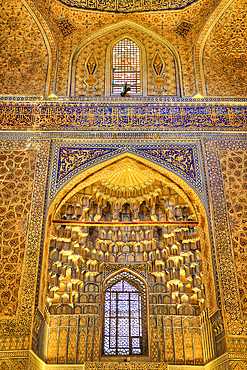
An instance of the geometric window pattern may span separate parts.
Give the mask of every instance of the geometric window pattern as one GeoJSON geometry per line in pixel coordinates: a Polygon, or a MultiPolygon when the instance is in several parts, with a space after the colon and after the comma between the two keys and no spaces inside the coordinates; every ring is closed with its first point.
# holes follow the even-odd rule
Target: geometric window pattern
{"type": "Polygon", "coordinates": [[[103,355],[141,355],[146,354],[146,331],[145,329],[146,323],[145,297],[142,292],[145,292],[145,287],[137,278],[134,284],[131,275],[124,272],[111,279],[114,285],[107,283],[108,288],[105,290],[104,303],[104,324],[103,355]],[[125,280],[127,276],[128,281],[125,280]]]}
{"type": "Polygon", "coordinates": [[[124,38],[114,45],[112,51],[112,93],[116,93],[119,94],[123,91],[125,84],[131,87],[131,94],[137,94],[141,92],[140,84],[140,50],[137,44],[135,44],[132,40],[128,38],[124,38]]]}

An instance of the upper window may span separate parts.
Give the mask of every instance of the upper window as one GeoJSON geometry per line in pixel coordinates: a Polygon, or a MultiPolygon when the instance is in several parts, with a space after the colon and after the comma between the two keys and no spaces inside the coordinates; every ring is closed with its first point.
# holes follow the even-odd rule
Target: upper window
{"type": "Polygon", "coordinates": [[[140,50],[137,44],[128,38],[124,38],[118,42],[113,46],[112,53],[112,94],[120,94],[124,90],[125,84],[131,87],[130,94],[141,94],[141,76],[140,69],[141,71],[140,58],[141,60],[140,50]]]}
{"type": "Polygon", "coordinates": [[[138,278],[135,282],[133,282],[130,274],[122,273],[123,276],[111,279],[110,285],[108,282],[105,292],[104,307],[104,323],[103,346],[103,355],[142,355],[146,354],[146,320],[145,297],[145,287],[138,278]],[[125,280],[127,277],[128,281],[125,280]]]}

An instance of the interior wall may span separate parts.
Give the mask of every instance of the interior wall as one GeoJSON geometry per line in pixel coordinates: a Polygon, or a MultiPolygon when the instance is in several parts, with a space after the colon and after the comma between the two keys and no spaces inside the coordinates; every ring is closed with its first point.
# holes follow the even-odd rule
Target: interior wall
{"type": "MultiPolygon", "coordinates": [[[[39,335],[47,343],[48,328],[44,322],[44,302],[37,296],[44,296],[46,282],[40,279],[40,260],[48,258],[47,245],[42,243],[45,212],[50,193],[58,185],[52,174],[59,170],[52,166],[58,153],[52,151],[50,141],[54,141],[74,144],[75,137],[81,142],[85,157],[90,158],[93,141],[96,149],[93,161],[97,161],[98,145],[107,142],[126,149],[131,143],[151,145],[145,157],[147,162],[151,152],[170,143],[185,142],[189,145],[197,141],[202,148],[197,166],[203,173],[203,184],[208,205],[209,232],[202,231],[202,237],[205,241],[203,259],[209,306],[200,319],[205,366],[194,365],[193,369],[242,370],[247,369],[246,288],[246,149],[246,60],[246,0],[201,0],[182,10],[122,15],[72,9],[55,1],[36,0],[35,4],[30,0],[33,9],[43,17],[42,26],[47,37],[46,44],[35,21],[27,10],[27,2],[4,0],[1,15],[1,70],[0,74],[1,164],[0,168],[1,184],[1,224],[2,230],[0,254],[0,365],[4,370],[53,369],[55,364],[47,365],[34,354],[45,357],[45,352],[39,345],[39,335]],[[117,125],[107,126],[104,111],[90,115],[90,106],[80,111],[80,104],[75,108],[73,101],[66,104],[57,100],[39,101],[45,90],[45,81],[49,80],[47,42],[52,46],[52,80],[54,91],[58,96],[66,97],[68,92],[69,71],[73,51],[90,36],[99,34],[91,45],[103,56],[97,40],[102,40],[101,30],[126,19],[155,33],[170,43],[179,56],[184,95],[190,97],[199,91],[203,93],[201,76],[196,74],[195,62],[205,72],[206,88],[204,93],[210,97],[221,96],[223,101],[199,98],[172,105],[165,102],[159,108],[147,102],[137,107],[135,116],[123,116],[118,113],[128,109],[122,101],[117,108],[117,125]],[[188,32],[181,25],[184,19],[192,25],[188,32]],[[240,98],[227,104],[223,99],[231,96],[240,98]],[[34,102],[23,102],[29,95],[35,95],[34,102]],[[214,26],[215,18],[226,7],[225,11],[214,26]],[[134,124],[139,121],[138,132],[134,132],[134,124]],[[88,121],[84,126],[80,114],[88,121]],[[217,283],[214,290],[214,277],[217,283]],[[54,182],[48,184],[50,177],[54,182]]],[[[61,338],[62,349],[59,355],[62,362],[69,343],[71,350],[70,363],[75,359],[74,339],[76,330],[87,330],[88,324],[73,320],[67,316],[63,322],[65,329],[61,338]],[[71,339],[68,343],[64,337],[70,334],[71,325],[71,339]]],[[[177,345],[176,338],[169,334],[174,329],[178,335],[187,328],[178,319],[175,330],[174,317],[166,316],[170,323],[166,328],[168,352],[177,345]]],[[[82,83],[84,71],[82,67],[87,54],[82,51],[78,82],[78,93],[86,88],[82,83]]],[[[154,338],[157,338],[163,318],[158,317],[153,320],[154,338]]],[[[58,332],[58,323],[61,318],[55,318],[52,330],[54,339],[58,332]]],[[[90,336],[91,340],[96,323],[89,314],[87,319],[92,328],[90,336]]],[[[103,94],[103,83],[102,68],[97,88],[103,94]]],[[[155,351],[154,345],[153,358],[164,359],[162,352],[155,351]]],[[[169,365],[169,369],[184,369],[181,365],[169,365]]],[[[149,79],[149,92],[153,95],[153,82],[149,79]]],[[[183,187],[190,194],[190,187],[184,180],[183,187]]],[[[152,37],[148,35],[149,47],[153,47],[152,37]]],[[[85,172],[85,176],[92,176],[89,166],[85,172]]],[[[158,42],[149,56],[161,46],[158,42]]],[[[74,186],[78,180],[74,178],[69,186],[74,186]]],[[[207,225],[207,214],[201,221],[207,225]]],[[[72,365],[76,368],[84,370],[84,366],[72,365]]],[[[108,117],[115,117],[113,108],[108,117]]],[[[191,348],[190,338],[186,343],[191,348]]],[[[180,165],[174,172],[182,170],[180,165]]]]}
{"type": "MultiPolygon", "coordinates": [[[[35,140],[30,141],[22,140],[0,140],[1,154],[1,178],[2,182],[1,201],[1,211],[4,217],[1,221],[2,232],[1,239],[1,254],[0,258],[1,276],[1,313],[0,317],[1,325],[0,345],[1,351],[8,357],[8,352],[14,350],[20,353],[20,361],[24,365],[27,361],[21,358],[28,357],[28,351],[30,347],[32,327],[34,315],[34,305],[39,259],[45,196],[49,154],[49,141],[40,142],[35,140]]],[[[37,321],[39,329],[42,320],[37,321]]]]}
{"type": "Polygon", "coordinates": [[[207,95],[212,96],[246,96],[247,91],[246,84],[246,76],[247,72],[246,67],[246,47],[247,43],[246,20],[246,2],[241,0],[239,1],[233,1],[231,4],[222,15],[213,28],[208,37],[204,48],[203,59],[203,63],[205,78],[207,95]]]}
{"type": "Polygon", "coordinates": [[[48,63],[48,56],[46,46],[38,27],[34,20],[20,0],[13,3],[4,0],[2,4],[1,19],[2,20],[1,27],[2,31],[1,40],[1,53],[0,66],[1,70],[0,85],[0,94],[39,95],[44,95],[48,63]]]}
{"type": "Polygon", "coordinates": [[[175,47],[177,51],[182,64],[182,68],[184,91],[184,96],[191,96],[196,93],[196,81],[194,61],[194,48],[198,37],[205,22],[221,0],[205,0],[193,3],[192,5],[178,12],[174,11],[130,13],[122,15],[121,13],[94,12],[67,7],[58,2],[51,2],[48,7],[42,0],[37,0],[38,7],[46,19],[55,41],[58,53],[57,58],[57,75],[55,83],[56,87],[54,92],[62,96],[66,96],[68,89],[68,72],[70,64],[70,59],[73,51],[81,41],[94,34],[100,36],[100,31],[109,26],[127,20],[142,26],[162,37],[175,47]],[[184,31],[184,27],[180,23],[184,20],[190,24],[189,31],[184,31]],[[178,27],[182,27],[182,31],[180,32],[178,27]]]}

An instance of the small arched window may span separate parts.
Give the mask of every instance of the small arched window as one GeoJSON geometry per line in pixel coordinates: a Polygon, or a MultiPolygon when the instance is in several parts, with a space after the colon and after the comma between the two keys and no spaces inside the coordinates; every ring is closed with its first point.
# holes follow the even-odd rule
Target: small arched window
{"type": "Polygon", "coordinates": [[[125,84],[131,87],[130,94],[141,94],[141,54],[139,46],[133,41],[128,37],[122,39],[115,44],[112,49],[112,94],[121,94],[124,88],[125,84]]]}
{"type": "Polygon", "coordinates": [[[137,278],[126,272],[119,273],[121,274],[116,275],[106,283],[104,297],[104,316],[103,339],[103,355],[147,355],[146,315],[146,291],[144,283],[137,278]]]}

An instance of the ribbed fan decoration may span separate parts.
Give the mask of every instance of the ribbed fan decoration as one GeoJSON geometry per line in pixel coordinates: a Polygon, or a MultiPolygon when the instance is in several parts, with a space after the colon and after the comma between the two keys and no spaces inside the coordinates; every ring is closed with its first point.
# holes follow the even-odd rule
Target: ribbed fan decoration
{"type": "Polygon", "coordinates": [[[107,180],[102,181],[102,183],[106,186],[116,186],[128,188],[132,188],[138,186],[145,187],[154,183],[154,179],[150,178],[144,174],[144,173],[132,168],[128,167],[126,168],[125,168],[119,172],[113,174],[108,177],[107,180]]]}

